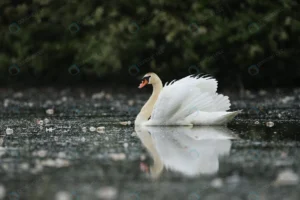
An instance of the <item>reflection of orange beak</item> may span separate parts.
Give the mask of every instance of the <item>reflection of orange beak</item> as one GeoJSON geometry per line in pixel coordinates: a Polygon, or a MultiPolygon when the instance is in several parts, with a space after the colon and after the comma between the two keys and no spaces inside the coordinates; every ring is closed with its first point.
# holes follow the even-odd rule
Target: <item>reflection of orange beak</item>
{"type": "Polygon", "coordinates": [[[147,173],[149,172],[149,168],[147,164],[143,162],[140,162],[140,170],[147,173]]]}
{"type": "Polygon", "coordinates": [[[140,88],[140,89],[144,87],[144,86],[148,84],[148,82],[145,78],[144,81],[143,79],[138,88],[140,88]]]}

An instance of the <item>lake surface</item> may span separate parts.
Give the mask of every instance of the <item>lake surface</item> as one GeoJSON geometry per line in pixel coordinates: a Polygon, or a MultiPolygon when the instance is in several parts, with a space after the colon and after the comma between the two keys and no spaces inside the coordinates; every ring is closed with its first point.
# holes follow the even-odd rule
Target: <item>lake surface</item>
{"type": "Polygon", "coordinates": [[[102,90],[82,88],[72,89],[62,89],[45,88],[20,90],[1,89],[0,134],[0,199],[19,200],[36,200],[40,199],[51,200],[82,200],[105,199],[140,200],[148,199],[197,200],[222,200],[226,199],[241,200],[300,200],[299,176],[300,172],[300,121],[299,117],[300,89],[288,90],[260,91],[253,93],[247,91],[242,95],[228,94],[232,100],[232,110],[242,109],[244,111],[226,127],[159,127],[135,128],[133,123],[136,115],[150,94],[144,93],[140,94],[135,90],[128,90],[127,94],[122,90],[102,90]]]}

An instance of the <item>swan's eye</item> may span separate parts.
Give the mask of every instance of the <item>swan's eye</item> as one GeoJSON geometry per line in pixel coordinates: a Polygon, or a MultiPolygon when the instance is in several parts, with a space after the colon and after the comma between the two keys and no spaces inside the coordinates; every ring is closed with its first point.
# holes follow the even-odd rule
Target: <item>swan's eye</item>
{"type": "Polygon", "coordinates": [[[146,76],[148,77],[144,77],[142,80],[143,82],[145,79],[148,83],[151,76],[146,76]]]}

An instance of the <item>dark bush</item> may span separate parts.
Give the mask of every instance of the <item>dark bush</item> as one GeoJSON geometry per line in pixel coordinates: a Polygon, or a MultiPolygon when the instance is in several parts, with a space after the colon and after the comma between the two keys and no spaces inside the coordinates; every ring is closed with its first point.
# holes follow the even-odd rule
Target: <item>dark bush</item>
{"type": "Polygon", "coordinates": [[[0,2],[1,23],[0,78],[2,83],[57,83],[93,82],[98,80],[128,83],[136,81],[135,77],[150,71],[156,72],[162,77],[164,81],[182,77],[192,73],[208,73],[217,77],[226,87],[249,87],[288,86],[293,85],[300,76],[299,44],[300,40],[299,3],[295,0],[273,1],[269,0],[265,1],[252,0],[242,1],[235,0],[173,1],[169,0],[131,1],[87,1],[75,0],[57,1],[43,0],[10,2],[5,0],[0,2]]]}

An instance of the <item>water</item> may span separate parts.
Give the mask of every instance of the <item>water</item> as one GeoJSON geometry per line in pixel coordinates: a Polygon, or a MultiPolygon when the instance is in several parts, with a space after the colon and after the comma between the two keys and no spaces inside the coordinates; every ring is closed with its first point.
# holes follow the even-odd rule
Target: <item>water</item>
{"type": "Polygon", "coordinates": [[[121,90],[100,92],[95,89],[60,89],[45,88],[43,89],[28,89],[24,91],[3,90],[0,96],[3,102],[1,110],[0,155],[0,199],[18,200],[25,199],[68,200],[115,199],[134,200],[155,199],[220,200],[227,199],[264,200],[299,199],[300,193],[298,178],[300,171],[299,102],[300,90],[246,92],[244,96],[230,94],[233,109],[243,109],[243,113],[226,127],[152,127],[145,129],[137,129],[132,124],[136,115],[149,94],[136,94],[135,89],[128,95],[121,90]],[[98,132],[91,127],[98,128],[98,132]]]}

